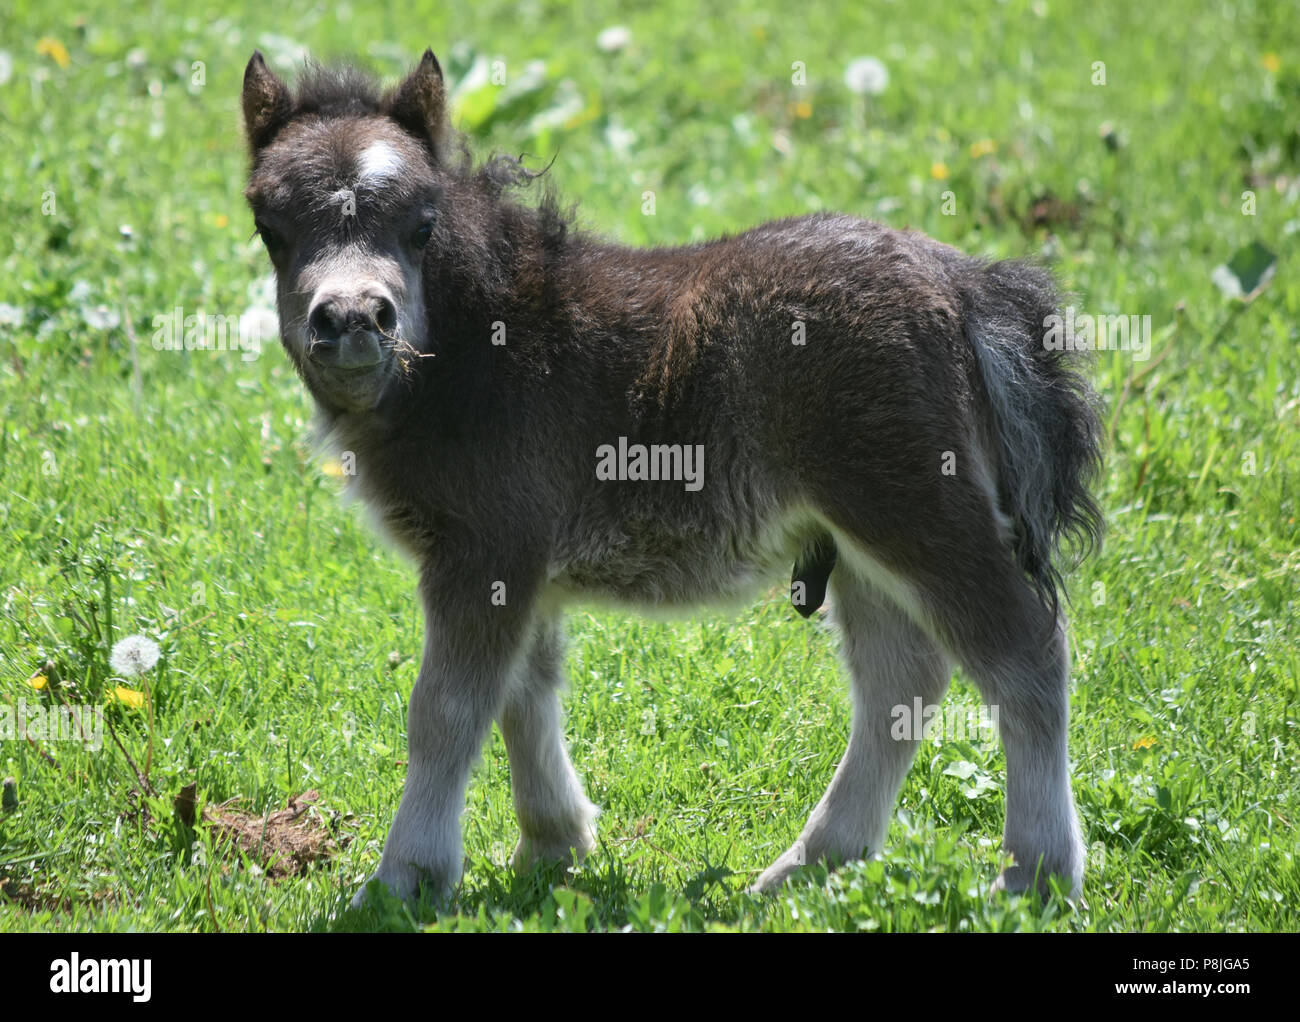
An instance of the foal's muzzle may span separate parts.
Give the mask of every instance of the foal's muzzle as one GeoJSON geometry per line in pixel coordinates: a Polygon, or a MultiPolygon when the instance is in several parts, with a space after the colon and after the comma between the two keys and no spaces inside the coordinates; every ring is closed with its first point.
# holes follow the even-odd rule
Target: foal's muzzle
{"type": "Polygon", "coordinates": [[[397,326],[397,308],[388,294],[375,290],[348,295],[329,294],[319,297],[312,307],[308,317],[309,338],[307,356],[312,362],[325,369],[359,370],[373,367],[385,359],[383,340],[394,338],[397,326]]]}

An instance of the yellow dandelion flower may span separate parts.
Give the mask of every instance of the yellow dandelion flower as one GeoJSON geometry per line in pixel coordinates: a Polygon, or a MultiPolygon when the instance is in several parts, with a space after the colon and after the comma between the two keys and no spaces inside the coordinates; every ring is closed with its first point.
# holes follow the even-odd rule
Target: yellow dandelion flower
{"type": "Polygon", "coordinates": [[[1268,71],[1272,73],[1276,73],[1280,70],[1281,64],[1280,59],[1276,53],[1269,52],[1263,55],[1261,59],[1262,66],[1268,71]]]}
{"type": "Polygon", "coordinates": [[[335,478],[342,478],[345,474],[341,463],[339,459],[329,459],[322,464],[322,472],[326,475],[335,478]]]}
{"type": "Polygon", "coordinates": [[[37,674],[28,679],[28,684],[34,689],[39,691],[43,690],[47,687],[48,681],[47,677],[41,674],[37,674]]]}
{"type": "Polygon", "coordinates": [[[930,176],[934,179],[939,180],[943,180],[947,179],[949,175],[949,171],[945,163],[940,161],[936,161],[931,164],[930,171],[930,176]]]}
{"type": "Polygon", "coordinates": [[[70,55],[63,43],[56,39],[48,36],[40,39],[36,45],[36,53],[50,57],[61,68],[67,68],[70,64],[70,55]]]}
{"type": "Polygon", "coordinates": [[[1157,744],[1155,737],[1151,736],[1146,736],[1135,741],[1131,747],[1135,750],[1140,750],[1152,748],[1157,744]]]}
{"type": "Polygon", "coordinates": [[[119,701],[133,708],[139,709],[143,704],[144,700],[144,693],[139,691],[127,688],[118,685],[115,689],[115,694],[119,701]]]}
{"type": "Polygon", "coordinates": [[[970,156],[975,159],[995,153],[997,149],[996,143],[991,139],[986,138],[974,142],[970,147],[970,156]]]}
{"type": "Polygon", "coordinates": [[[214,223],[217,228],[224,228],[228,226],[230,222],[229,217],[225,214],[217,214],[214,219],[214,223]]]}
{"type": "Polygon", "coordinates": [[[812,113],[812,105],[807,101],[800,101],[794,104],[793,109],[795,117],[802,119],[807,119],[811,117],[812,113]]]}

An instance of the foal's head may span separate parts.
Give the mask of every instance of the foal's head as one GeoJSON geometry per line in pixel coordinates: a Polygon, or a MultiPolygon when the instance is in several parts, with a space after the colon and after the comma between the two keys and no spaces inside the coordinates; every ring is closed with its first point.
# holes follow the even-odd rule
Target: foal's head
{"type": "Polygon", "coordinates": [[[360,411],[375,407],[393,380],[426,348],[421,271],[423,251],[430,240],[442,190],[440,183],[447,137],[443,75],[431,51],[427,51],[416,71],[384,96],[366,77],[350,70],[309,70],[293,94],[255,52],[245,72],[242,105],[253,164],[246,196],[277,276],[282,341],[315,397],[328,411],[360,411]]]}

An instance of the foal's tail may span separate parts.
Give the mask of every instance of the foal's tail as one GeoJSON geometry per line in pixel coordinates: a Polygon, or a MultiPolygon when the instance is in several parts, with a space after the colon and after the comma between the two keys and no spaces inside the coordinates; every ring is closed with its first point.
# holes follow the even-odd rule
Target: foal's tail
{"type": "Polygon", "coordinates": [[[1100,545],[1104,522],[1101,509],[1088,490],[1101,465],[1101,435],[1097,397],[1085,374],[1087,355],[1076,351],[1050,348],[1043,342],[1050,317],[1060,315],[1059,299],[1050,273],[1040,268],[1013,260],[973,267],[962,289],[964,322],[995,417],[999,501],[1015,524],[1014,549],[1018,562],[1045,601],[1056,611],[1062,574],[1054,559],[1065,540],[1084,555],[1100,545]]]}

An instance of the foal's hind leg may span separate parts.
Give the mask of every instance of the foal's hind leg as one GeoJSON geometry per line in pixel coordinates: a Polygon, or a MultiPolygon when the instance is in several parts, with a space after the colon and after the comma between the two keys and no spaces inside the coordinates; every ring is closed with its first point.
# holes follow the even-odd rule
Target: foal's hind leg
{"type": "Polygon", "coordinates": [[[1003,848],[1014,860],[998,878],[994,889],[1049,891],[1048,877],[1062,878],[1072,898],[1080,894],[1085,853],[1070,784],[1067,743],[1069,658],[1064,621],[1045,606],[1023,575],[1006,559],[1000,572],[991,558],[982,571],[975,565],[952,575],[927,596],[940,627],[947,631],[951,649],[976,680],[987,703],[996,706],[1007,765],[1006,802],[1003,848]]]}
{"type": "Polygon", "coordinates": [[[1050,875],[1061,877],[1075,896],[1081,887],[1084,855],[1080,829],[1070,789],[1067,748],[1068,700],[1068,656],[1064,624],[1043,601],[1014,561],[1006,535],[979,486],[953,478],[947,500],[931,499],[922,502],[930,511],[924,527],[895,532],[886,543],[878,538],[874,549],[904,581],[913,598],[913,611],[931,634],[975,679],[987,704],[996,708],[1007,763],[1006,812],[1003,847],[1015,860],[998,879],[996,887],[1018,892],[1033,887],[1046,894],[1050,875]]]}
{"type": "Polygon", "coordinates": [[[832,614],[841,632],[843,653],[851,675],[853,703],[852,727],[848,747],[824,796],[813,811],[798,840],[761,875],[751,890],[769,891],[779,887],[792,872],[805,863],[821,860],[836,864],[881,850],[897,794],[919,744],[908,736],[897,740],[891,733],[895,720],[894,707],[905,706],[910,714],[917,698],[924,704],[937,704],[947,688],[952,668],[941,650],[889,597],[856,574],[842,560],[831,580],[832,614]]]}
{"type": "Polygon", "coordinates": [[[995,889],[1048,891],[1048,876],[1063,878],[1072,897],[1080,892],[1084,855],[1081,833],[1070,787],[1067,744],[1068,706],[1068,652],[1063,621],[1055,618],[1009,559],[988,558],[984,565],[968,564],[932,586],[926,596],[939,628],[946,632],[951,649],[978,683],[985,700],[996,708],[1007,762],[1006,803],[1003,850],[1015,860],[998,878],[995,889]]]}
{"type": "Polygon", "coordinates": [[[565,748],[558,692],[563,680],[563,632],[558,620],[549,620],[540,626],[527,656],[507,692],[498,720],[506,743],[511,773],[512,790],[521,836],[511,863],[517,871],[525,871],[537,860],[565,862],[583,858],[594,846],[596,808],[588,801],[565,748]]]}

